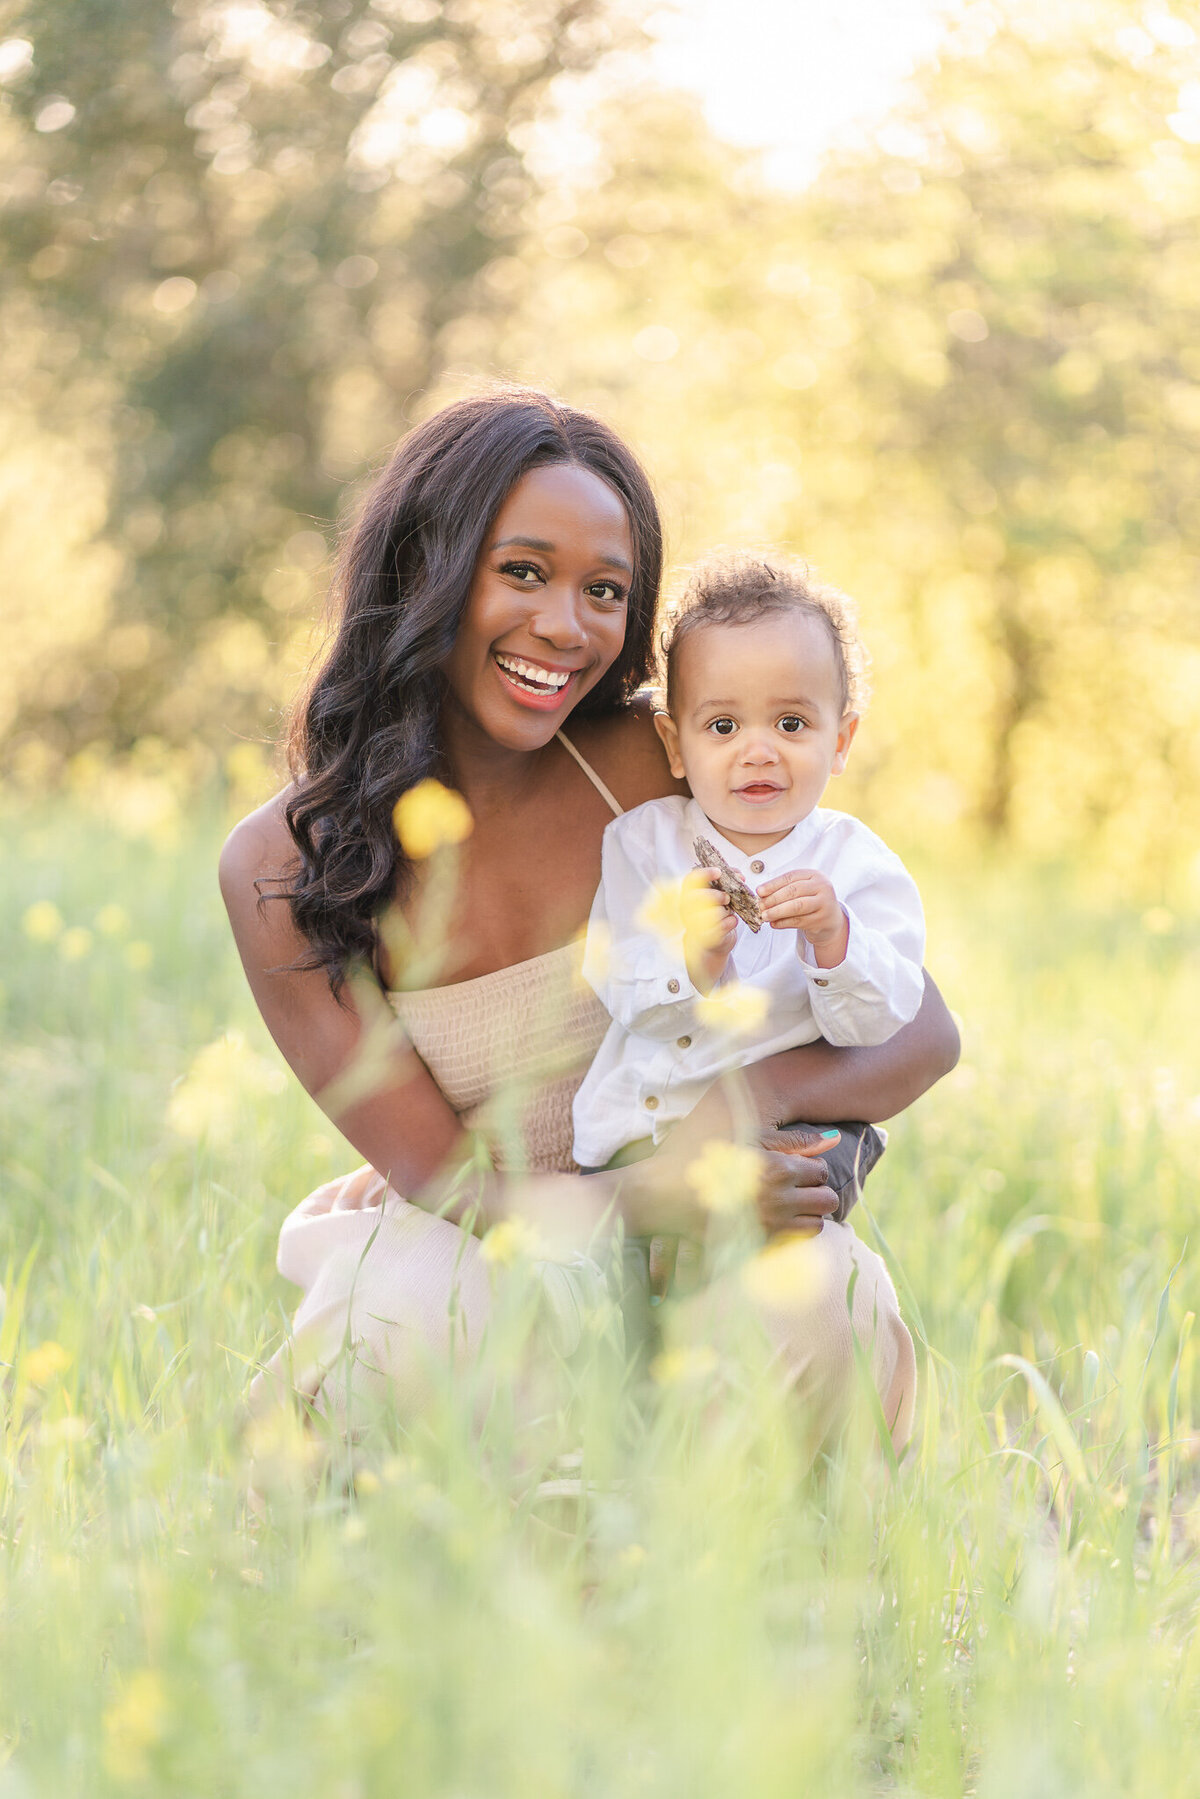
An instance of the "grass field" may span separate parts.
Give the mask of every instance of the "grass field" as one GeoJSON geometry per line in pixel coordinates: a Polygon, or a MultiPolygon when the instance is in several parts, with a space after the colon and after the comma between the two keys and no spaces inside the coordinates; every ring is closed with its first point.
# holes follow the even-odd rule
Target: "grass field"
{"type": "Polygon", "coordinates": [[[283,1069],[253,1014],[214,892],[215,823],[196,826],[186,850],[127,840],[81,810],[5,815],[3,1093],[0,1541],[0,1799],[136,1793],[329,1799],[787,1795],[989,1795],[990,1799],[1193,1795],[1200,1748],[1200,1668],[1195,1649],[1200,1503],[1196,1461],[1193,1233],[1200,1113],[1200,971],[1176,920],[1078,894],[1050,875],[916,866],[930,907],[930,961],[965,1025],[962,1066],[896,1128],[857,1225],[869,1240],[877,1219],[919,1348],[923,1389],[915,1443],[897,1477],[858,1444],[801,1479],[784,1420],[757,1394],[700,1430],[697,1382],[665,1381],[624,1443],[621,1483],[595,1496],[582,1529],[557,1535],[523,1505],[500,1440],[481,1458],[457,1396],[442,1393],[419,1428],[370,1445],[349,1498],[340,1468],[314,1483],[301,1435],[275,1444],[276,1496],[263,1522],[246,1510],[242,1401],[250,1369],[278,1343],[292,1295],[273,1272],[274,1234],[291,1203],[353,1158],[283,1069]]]}

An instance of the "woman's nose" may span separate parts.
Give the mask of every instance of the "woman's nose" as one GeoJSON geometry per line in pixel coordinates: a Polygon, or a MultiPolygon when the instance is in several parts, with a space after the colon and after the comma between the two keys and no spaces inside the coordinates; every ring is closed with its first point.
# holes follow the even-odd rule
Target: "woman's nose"
{"type": "Polygon", "coordinates": [[[529,623],[533,634],[562,650],[580,647],[585,639],[578,597],[570,589],[548,586],[541,590],[538,604],[529,623]]]}

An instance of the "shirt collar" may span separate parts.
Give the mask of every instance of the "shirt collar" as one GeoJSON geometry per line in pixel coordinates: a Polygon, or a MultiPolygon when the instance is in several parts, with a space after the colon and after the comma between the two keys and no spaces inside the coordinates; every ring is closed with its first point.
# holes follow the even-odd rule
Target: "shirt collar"
{"type": "Polygon", "coordinates": [[[690,838],[701,836],[708,838],[729,864],[752,886],[804,863],[807,851],[820,832],[819,809],[815,808],[794,826],[787,835],[767,849],[745,851],[730,843],[708,819],[694,799],[688,798],[685,814],[686,827],[690,838]],[[763,865],[761,874],[750,872],[751,861],[759,861],[763,865]]]}

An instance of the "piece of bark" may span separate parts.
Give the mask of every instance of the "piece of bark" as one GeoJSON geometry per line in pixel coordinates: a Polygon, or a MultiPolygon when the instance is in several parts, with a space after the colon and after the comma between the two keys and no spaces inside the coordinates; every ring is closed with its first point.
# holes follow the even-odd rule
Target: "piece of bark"
{"type": "Polygon", "coordinates": [[[717,872],[719,889],[725,894],[734,913],[756,934],[761,928],[763,916],[759,900],[742,878],[724,859],[712,843],[703,837],[696,837],[693,848],[699,865],[717,872]]]}

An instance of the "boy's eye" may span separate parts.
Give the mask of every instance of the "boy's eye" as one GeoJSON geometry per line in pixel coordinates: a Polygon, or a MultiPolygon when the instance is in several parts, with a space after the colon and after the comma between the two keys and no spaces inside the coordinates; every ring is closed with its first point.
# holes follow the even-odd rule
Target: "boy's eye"
{"type": "Polygon", "coordinates": [[[805,721],[797,715],[785,715],[778,720],[778,728],[789,734],[797,734],[805,728],[805,721]]]}
{"type": "Polygon", "coordinates": [[[720,717],[709,722],[708,729],[715,734],[725,737],[733,734],[737,728],[735,721],[727,717],[720,717]]]}
{"type": "Polygon", "coordinates": [[[501,572],[516,579],[523,584],[531,585],[542,580],[541,570],[535,565],[525,562],[507,562],[501,565],[501,572]]]}

